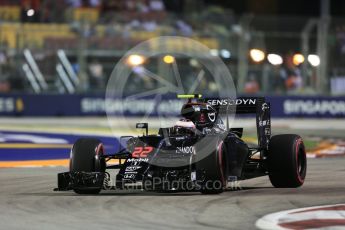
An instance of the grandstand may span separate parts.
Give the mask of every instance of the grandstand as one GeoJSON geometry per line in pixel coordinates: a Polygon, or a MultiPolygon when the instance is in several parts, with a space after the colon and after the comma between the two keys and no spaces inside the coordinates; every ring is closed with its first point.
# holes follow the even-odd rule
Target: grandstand
{"type": "MultiPolygon", "coordinates": [[[[100,93],[104,92],[107,81],[117,61],[132,47],[151,38],[162,36],[178,36],[189,37],[209,47],[213,55],[221,57],[229,68],[233,76],[238,92],[246,94],[292,95],[341,95],[345,90],[342,52],[343,42],[343,27],[344,19],[334,17],[326,25],[322,24],[323,20],[314,17],[253,14],[243,13],[239,14],[233,9],[197,1],[169,3],[161,0],[123,1],[78,1],[19,0],[15,1],[0,1],[0,73],[0,92],[5,93],[21,92],[32,93],[100,93]],[[323,36],[325,29],[328,33],[328,39],[323,36]]],[[[186,77],[193,71],[194,60],[175,57],[186,77]]],[[[151,57],[152,61],[145,62],[146,67],[155,71],[161,69],[159,57],[151,57]]]]}

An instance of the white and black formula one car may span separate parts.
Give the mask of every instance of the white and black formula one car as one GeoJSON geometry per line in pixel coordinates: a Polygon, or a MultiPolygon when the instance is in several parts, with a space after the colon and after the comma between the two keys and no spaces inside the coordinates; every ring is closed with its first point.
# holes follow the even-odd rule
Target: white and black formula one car
{"type": "Polygon", "coordinates": [[[178,95],[179,98],[189,99],[183,106],[181,112],[182,119],[176,122],[175,126],[167,128],[160,128],[158,134],[148,135],[148,123],[138,123],[135,127],[146,129],[146,134],[135,137],[121,137],[120,142],[126,142],[126,146],[120,148],[119,152],[110,154],[105,152],[103,145],[98,139],[83,138],[76,141],[71,150],[69,172],[58,173],[58,187],[54,190],[61,191],[72,190],[79,194],[97,194],[103,189],[114,189],[118,190],[139,187],[147,191],[169,192],[174,191],[199,191],[203,193],[222,193],[230,181],[248,179],[268,175],[273,186],[280,188],[295,188],[301,186],[305,180],[307,165],[305,148],[301,136],[293,134],[287,134],[271,136],[270,104],[260,97],[251,98],[221,99],[214,98],[202,99],[200,95],[178,95]],[[232,113],[241,114],[256,114],[256,121],[258,141],[257,146],[252,147],[242,140],[243,128],[229,128],[228,116],[232,113]],[[109,171],[116,168],[116,176],[111,180],[109,171]],[[226,118],[226,127],[221,119],[226,118]]]}

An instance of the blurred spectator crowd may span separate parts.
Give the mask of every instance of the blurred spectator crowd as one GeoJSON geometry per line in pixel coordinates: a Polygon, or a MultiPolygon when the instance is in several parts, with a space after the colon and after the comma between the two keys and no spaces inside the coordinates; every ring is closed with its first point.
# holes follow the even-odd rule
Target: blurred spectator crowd
{"type": "MultiPolygon", "coordinates": [[[[202,43],[218,53],[223,50],[229,53],[227,57],[221,57],[233,73],[237,73],[238,56],[240,39],[253,40],[247,43],[251,46],[259,44],[250,33],[246,34],[241,25],[241,19],[234,14],[232,10],[214,6],[203,7],[202,0],[53,0],[0,0],[0,92],[11,92],[16,90],[29,91],[22,68],[23,62],[23,50],[30,49],[41,71],[49,84],[55,85],[57,60],[56,52],[61,49],[65,50],[75,73],[79,76],[87,74],[88,90],[104,91],[106,83],[114,65],[128,49],[142,41],[159,36],[179,36],[190,37],[202,43]],[[114,51],[115,55],[107,53],[107,51],[114,51]]],[[[243,88],[244,93],[249,94],[271,93],[276,94],[290,94],[308,92],[307,85],[314,86],[315,68],[308,72],[302,71],[302,65],[297,65],[292,62],[292,54],[284,51],[284,62],[280,65],[271,65],[266,62],[259,63],[251,63],[248,57],[249,69],[243,88]]],[[[334,65],[341,66],[345,61],[345,26],[339,26],[335,29],[331,47],[333,55],[330,59],[334,65]]],[[[154,82],[137,68],[132,73],[138,77],[133,79],[133,85],[128,90],[133,92],[142,89],[147,90],[156,87],[154,82]]],[[[191,86],[201,70],[197,65],[187,62],[186,69],[183,73],[183,83],[191,86]]],[[[203,91],[216,92],[218,88],[209,75],[205,73],[201,79],[198,90],[203,91]]],[[[278,44],[290,48],[292,53],[297,52],[296,43],[287,44],[278,44]]],[[[300,45],[300,37],[296,37],[297,45],[300,45]]],[[[345,75],[345,70],[340,69],[340,75],[345,75]]],[[[234,76],[235,82],[238,76],[234,76]]]]}
{"type": "MultiPolygon", "coordinates": [[[[102,20],[112,15],[117,12],[139,13],[146,14],[157,12],[164,12],[166,9],[173,12],[177,12],[182,10],[184,1],[182,0],[170,1],[164,0],[58,0],[60,1],[52,0],[0,0],[0,6],[9,7],[20,9],[20,18],[22,22],[66,22],[66,18],[64,18],[64,13],[69,9],[78,9],[83,8],[96,9],[102,16],[102,20]]],[[[16,12],[12,13],[16,15],[16,12]]]]}

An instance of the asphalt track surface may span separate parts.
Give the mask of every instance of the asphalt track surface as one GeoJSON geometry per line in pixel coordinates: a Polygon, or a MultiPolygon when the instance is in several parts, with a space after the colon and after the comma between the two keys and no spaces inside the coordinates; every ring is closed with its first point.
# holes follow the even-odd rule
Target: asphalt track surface
{"type": "Polygon", "coordinates": [[[72,192],[54,192],[53,189],[56,185],[56,174],[67,169],[65,168],[0,168],[0,205],[1,209],[0,224],[0,229],[122,229],[255,229],[255,221],[266,214],[278,211],[317,205],[344,203],[345,199],[345,158],[324,158],[322,159],[308,159],[308,171],[306,181],[303,187],[296,189],[277,189],[272,187],[267,177],[263,177],[246,181],[240,183],[242,190],[227,191],[219,195],[202,195],[198,193],[177,193],[173,194],[151,193],[140,191],[105,191],[98,195],[77,195],[72,192]]]}
{"type": "MultiPolygon", "coordinates": [[[[345,157],[333,158],[308,159],[308,167],[307,178],[304,186],[297,189],[276,189],[272,187],[267,177],[257,178],[239,183],[242,189],[227,191],[219,195],[202,195],[198,193],[177,193],[173,194],[151,193],[140,191],[105,191],[96,196],[77,195],[72,192],[53,192],[57,178],[56,174],[67,170],[67,168],[44,167],[40,168],[0,168],[0,229],[171,229],[255,229],[255,222],[266,214],[279,211],[318,205],[345,203],[345,157]]],[[[0,130],[44,132],[75,134],[103,135],[112,136],[106,119],[100,118],[33,119],[29,118],[22,119],[2,118],[0,122],[0,130]]],[[[344,139],[345,122],[341,120],[311,120],[299,119],[293,120],[273,119],[273,133],[297,133],[305,137],[331,137],[344,139]]],[[[127,122],[134,126],[137,119],[133,118],[129,121],[116,123],[125,125],[119,128],[117,134],[124,135],[128,134],[127,122]]],[[[253,120],[245,120],[235,124],[243,127],[250,132],[255,132],[253,120]]],[[[150,127],[158,128],[159,123],[150,120],[150,127]]]]}

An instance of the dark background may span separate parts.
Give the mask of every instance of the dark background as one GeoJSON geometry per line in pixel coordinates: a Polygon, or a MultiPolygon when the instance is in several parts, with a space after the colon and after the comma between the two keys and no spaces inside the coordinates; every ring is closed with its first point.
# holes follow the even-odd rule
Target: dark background
{"type": "MultiPolygon", "coordinates": [[[[273,0],[239,0],[235,1],[227,0],[204,0],[204,3],[208,5],[218,5],[233,9],[236,14],[241,14],[249,12],[256,14],[288,15],[311,16],[319,16],[320,12],[320,0],[279,0],[281,1],[273,0]]],[[[341,16],[345,15],[345,0],[330,0],[330,14],[334,16],[341,16]]]]}

